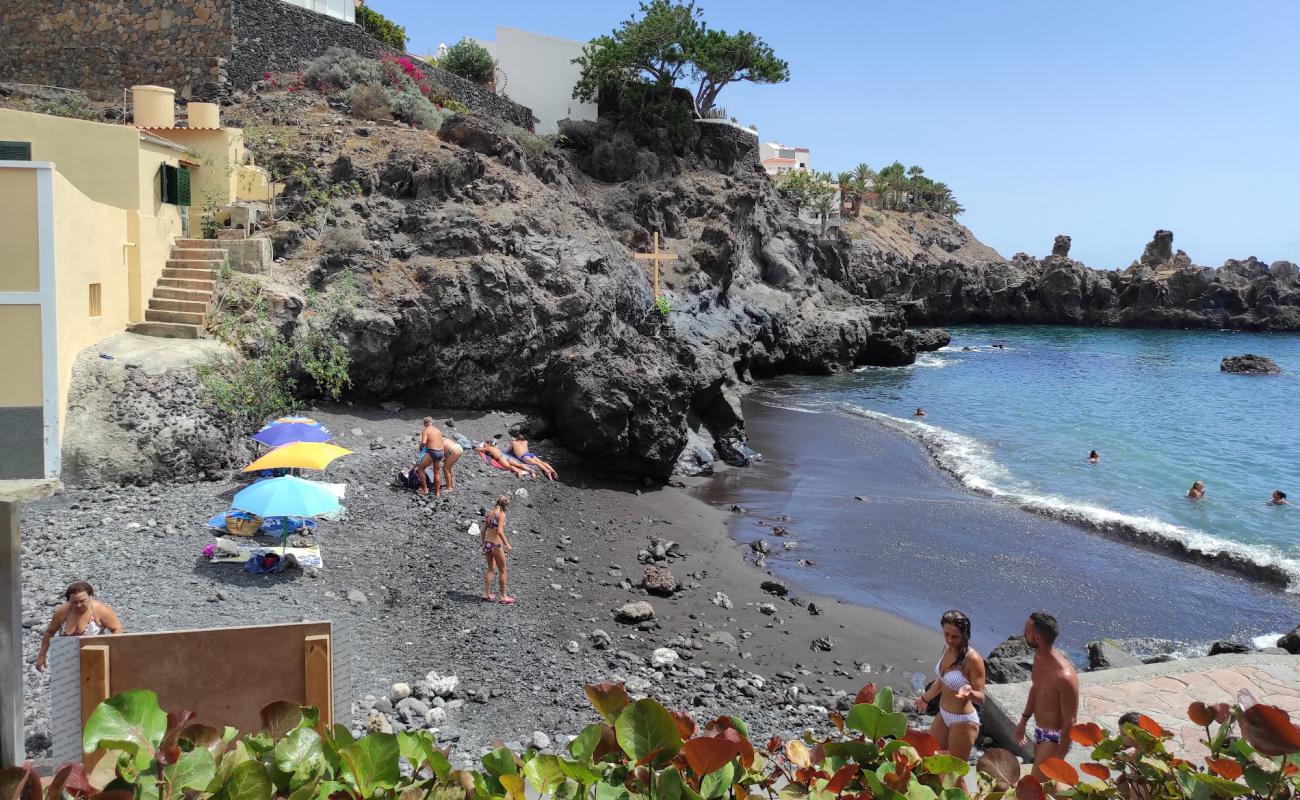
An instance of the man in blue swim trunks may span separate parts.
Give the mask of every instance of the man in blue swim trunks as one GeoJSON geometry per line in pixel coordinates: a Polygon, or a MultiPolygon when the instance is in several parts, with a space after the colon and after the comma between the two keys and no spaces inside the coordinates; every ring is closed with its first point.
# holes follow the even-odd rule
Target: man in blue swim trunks
{"type": "Polygon", "coordinates": [[[506,454],[515,460],[525,464],[535,466],[543,471],[551,481],[557,480],[558,474],[552,466],[530,451],[527,440],[516,434],[511,434],[511,442],[506,454]]]}
{"type": "Polygon", "coordinates": [[[428,479],[425,471],[427,467],[432,466],[433,478],[433,492],[435,497],[441,496],[440,473],[442,463],[445,457],[445,448],[442,431],[434,426],[432,417],[424,417],[423,422],[423,429],[420,439],[420,447],[419,460],[417,464],[417,473],[422,487],[418,492],[423,495],[429,495],[428,479]]]}
{"type": "Polygon", "coordinates": [[[1022,746],[1027,746],[1026,725],[1032,716],[1035,722],[1033,751],[1035,764],[1033,774],[1042,781],[1041,764],[1050,757],[1064,758],[1072,745],[1069,733],[1076,721],[1079,697],[1079,687],[1077,673],[1070,659],[1053,646],[1060,632],[1057,620],[1047,612],[1040,611],[1031,614],[1025,625],[1024,634],[1026,642],[1034,652],[1030,690],[1024,711],[1015,730],[1014,738],[1022,746]]]}

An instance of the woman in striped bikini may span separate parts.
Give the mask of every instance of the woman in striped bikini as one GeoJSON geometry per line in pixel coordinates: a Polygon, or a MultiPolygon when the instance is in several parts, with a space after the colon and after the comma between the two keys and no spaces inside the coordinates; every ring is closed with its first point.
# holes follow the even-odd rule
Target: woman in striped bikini
{"type": "Polygon", "coordinates": [[[984,701],[985,679],[985,666],[982,657],[970,647],[971,622],[963,612],[952,610],[942,615],[941,622],[946,647],[935,668],[937,680],[916,700],[918,711],[923,713],[932,699],[938,695],[941,707],[931,727],[931,732],[941,747],[962,760],[968,760],[980,728],[979,708],[984,701]]]}

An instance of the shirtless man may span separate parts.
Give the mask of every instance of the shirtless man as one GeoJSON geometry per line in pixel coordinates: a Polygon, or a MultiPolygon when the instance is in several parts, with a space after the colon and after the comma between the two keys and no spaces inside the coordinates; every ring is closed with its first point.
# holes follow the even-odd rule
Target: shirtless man
{"type": "Polygon", "coordinates": [[[536,466],[544,472],[551,481],[557,480],[558,474],[552,466],[530,451],[528,445],[528,441],[520,436],[512,435],[508,450],[508,454],[517,461],[536,466]]]}
{"type": "Polygon", "coordinates": [[[425,470],[428,466],[433,466],[433,492],[435,497],[441,496],[440,474],[441,466],[445,456],[445,448],[442,432],[434,426],[432,417],[424,417],[423,422],[423,429],[420,439],[420,458],[417,464],[417,472],[422,488],[418,490],[421,495],[429,495],[428,481],[425,470]]]}
{"type": "Polygon", "coordinates": [[[485,440],[475,447],[475,451],[486,455],[516,476],[521,478],[532,477],[531,471],[520,462],[511,458],[494,445],[485,440]]]}
{"type": "Polygon", "coordinates": [[[1033,774],[1041,780],[1043,776],[1040,767],[1043,761],[1051,757],[1064,758],[1070,747],[1069,730],[1076,723],[1079,695],[1077,671],[1066,655],[1053,646],[1059,632],[1057,620],[1049,613],[1040,611],[1031,614],[1025,625],[1024,634],[1027,643],[1034,652],[1030,691],[1026,706],[1014,733],[1015,740],[1022,746],[1026,746],[1026,724],[1032,716],[1035,722],[1033,753],[1035,763],[1033,774]]]}

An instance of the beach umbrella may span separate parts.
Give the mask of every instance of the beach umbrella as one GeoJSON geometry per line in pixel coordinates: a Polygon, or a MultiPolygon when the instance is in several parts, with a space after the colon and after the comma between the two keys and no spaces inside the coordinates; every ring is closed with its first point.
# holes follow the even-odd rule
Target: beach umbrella
{"type": "Polygon", "coordinates": [[[288,468],[301,468],[317,470],[324,470],[333,460],[353,452],[344,448],[324,442],[294,442],[277,448],[264,455],[243,469],[244,472],[253,472],[265,469],[288,468]]]}
{"type": "Polygon", "coordinates": [[[338,511],[340,502],[329,489],[318,483],[290,476],[260,480],[236,494],[232,501],[232,507],[264,517],[313,517],[338,511]]]}
{"type": "Polygon", "coordinates": [[[268,426],[252,436],[254,440],[271,447],[278,447],[297,442],[327,442],[333,437],[322,428],[312,425],[294,422],[268,426]]]}

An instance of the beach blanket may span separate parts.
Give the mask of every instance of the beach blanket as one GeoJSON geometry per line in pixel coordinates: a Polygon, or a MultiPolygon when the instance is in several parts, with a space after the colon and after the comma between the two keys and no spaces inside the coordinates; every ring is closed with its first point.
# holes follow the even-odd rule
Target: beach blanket
{"type": "MultiPolygon", "coordinates": [[[[506,471],[512,471],[499,460],[493,458],[484,452],[480,452],[481,458],[490,466],[496,469],[506,471]]],[[[505,456],[526,470],[526,474],[530,477],[536,477],[534,470],[535,467],[510,456],[505,456]]],[[[507,455],[503,450],[503,456],[507,455]]]]}
{"type": "MultiPolygon", "coordinates": [[[[316,525],[315,520],[304,520],[293,518],[269,517],[264,519],[259,531],[266,534],[278,536],[282,533],[282,520],[288,520],[288,533],[307,532],[314,532],[316,525]]],[[[232,509],[228,511],[220,512],[209,519],[206,524],[210,529],[227,532],[226,515],[238,513],[245,517],[250,516],[243,512],[237,512],[232,509]]]]}
{"type": "Polygon", "coordinates": [[[308,567],[323,568],[323,561],[319,546],[303,547],[291,547],[283,548],[271,545],[267,546],[240,544],[232,551],[229,547],[228,539],[222,546],[223,540],[217,539],[218,547],[210,560],[214,563],[246,563],[254,556],[263,556],[269,553],[291,555],[297,564],[305,568],[308,567]]]}

